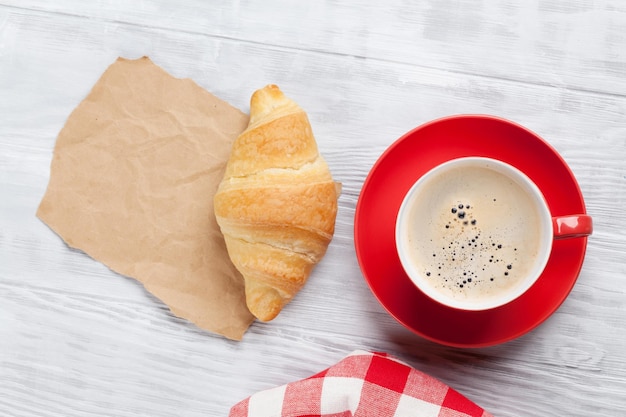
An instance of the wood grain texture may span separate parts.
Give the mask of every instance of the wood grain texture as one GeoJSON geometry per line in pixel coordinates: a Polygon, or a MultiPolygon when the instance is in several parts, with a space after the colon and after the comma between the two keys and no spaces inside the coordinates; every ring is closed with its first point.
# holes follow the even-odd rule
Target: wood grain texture
{"type": "Polygon", "coordinates": [[[226,416],[231,405],[256,391],[305,377],[324,369],[354,349],[385,350],[454,387],[498,416],[626,416],[626,208],[626,5],[621,1],[485,1],[363,2],[260,2],[72,1],[0,1],[0,416],[226,416]],[[254,323],[241,342],[233,342],[205,332],[176,317],[132,279],[119,276],[81,252],[70,249],[34,215],[46,187],[55,138],[71,111],[118,55],[133,59],[145,55],[177,77],[187,77],[246,112],[250,93],[269,82],[277,84],[309,113],[318,144],[334,175],[343,184],[335,237],[323,261],[314,271],[304,289],[273,323],[254,323]],[[452,349],[423,340],[396,323],[378,303],[363,281],[353,246],[353,218],[362,183],[379,155],[402,134],[427,120],[455,113],[492,113],[517,121],[543,136],[567,161],[579,182],[595,224],[581,275],[570,296],[556,313],[536,330],[508,344],[482,349],[452,349]]]}

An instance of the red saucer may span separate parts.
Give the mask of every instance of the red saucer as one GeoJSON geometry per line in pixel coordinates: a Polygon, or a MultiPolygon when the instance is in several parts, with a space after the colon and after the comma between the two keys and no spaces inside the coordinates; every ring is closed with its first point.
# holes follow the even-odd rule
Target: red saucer
{"type": "Polygon", "coordinates": [[[583,197],[574,176],[566,163],[554,149],[531,131],[510,121],[488,115],[458,115],[431,121],[407,133],[388,148],[374,165],[364,183],[356,208],[354,233],[356,253],[364,276],[371,290],[385,309],[399,322],[422,337],[441,344],[458,347],[485,347],[510,341],[534,329],[556,311],[571,291],[582,266],[588,238],[556,240],[546,269],[535,285],[526,294],[507,305],[489,311],[463,312],[442,306],[428,298],[413,285],[403,270],[396,252],[394,233],[396,216],[404,196],[415,181],[432,168],[451,159],[470,156],[481,156],[499,159],[516,167],[528,175],[542,191],[553,215],[580,214],[586,213],[583,197]]]}

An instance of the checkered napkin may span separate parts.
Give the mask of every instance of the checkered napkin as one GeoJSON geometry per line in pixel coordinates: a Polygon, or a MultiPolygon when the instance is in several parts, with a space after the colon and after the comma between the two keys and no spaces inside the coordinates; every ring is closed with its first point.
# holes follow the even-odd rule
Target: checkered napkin
{"type": "Polygon", "coordinates": [[[333,366],[309,378],[257,393],[233,406],[230,412],[229,417],[486,417],[493,416],[454,390],[436,379],[414,369],[387,354],[355,351],[333,366]]]}

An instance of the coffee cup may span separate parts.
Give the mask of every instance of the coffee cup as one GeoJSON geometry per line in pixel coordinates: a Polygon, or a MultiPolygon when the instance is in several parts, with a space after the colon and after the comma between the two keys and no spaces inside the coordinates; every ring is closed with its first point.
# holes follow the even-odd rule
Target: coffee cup
{"type": "Polygon", "coordinates": [[[587,236],[592,233],[592,221],[590,216],[580,213],[563,216],[553,216],[541,191],[531,179],[518,169],[500,160],[482,157],[465,157],[449,161],[435,167],[418,179],[405,196],[398,212],[395,230],[397,252],[403,268],[415,286],[433,300],[443,305],[460,310],[477,311],[497,308],[513,301],[530,289],[540,277],[548,262],[554,240],[587,236]]]}

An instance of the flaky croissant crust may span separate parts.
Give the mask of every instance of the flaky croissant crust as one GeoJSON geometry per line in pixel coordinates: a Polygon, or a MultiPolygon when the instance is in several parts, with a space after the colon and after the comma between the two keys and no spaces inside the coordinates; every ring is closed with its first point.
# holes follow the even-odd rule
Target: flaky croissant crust
{"type": "Polygon", "coordinates": [[[333,236],[339,191],[324,160],[319,153],[307,115],[296,103],[285,96],[276,85],[269,85],[252,94],[249,127],[235,140],[225,173],[214,199],[215,216],[224,236],[230,258],[244,277],[248,309],[262,321],[271,321],[304,285],[313,267],[322,259],[333,236]]]}

